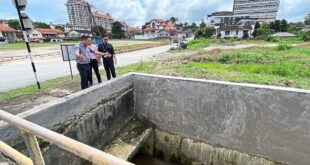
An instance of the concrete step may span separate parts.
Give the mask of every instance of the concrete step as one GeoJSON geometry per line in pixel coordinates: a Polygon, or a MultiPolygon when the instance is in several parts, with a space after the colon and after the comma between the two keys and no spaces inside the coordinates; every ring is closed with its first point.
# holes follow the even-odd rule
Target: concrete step
{"type": "Polygon", "coordinates": [[[123,128],[121,130],[117,136],[106,146],[101,149],[105,152],[115,156],[124,160],[130,160],[137,154],[141,147],[149,137],[153,131],[152,126],[151,124],[137,117],[135,117],[131,122],[123,128]]]}

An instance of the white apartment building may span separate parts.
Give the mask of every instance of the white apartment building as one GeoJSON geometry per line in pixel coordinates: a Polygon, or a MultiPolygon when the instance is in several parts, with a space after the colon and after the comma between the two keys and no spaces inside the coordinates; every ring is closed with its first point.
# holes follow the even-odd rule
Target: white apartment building
{"type": "Polygon", "coordinates": [[[207,26],[211,26],[218,27],[222,25],[229,25],[234,24],[234,21],[233,12],[229,11],[221,11],[219,12],[215,12],[207,16],[204,21],[205,21],[205,22],[207,26]]]}
{"type": "Polygon", "coordinates": [[[79,26],[90,27],[91,23],[91,14],[89,10],[88,3],[84,0],[68,0],[66,4],[69,18],[70,25],[77,26],[79,26]]]}
{"type": "Polygon", "coordinates": [[[100,25],[101,26],[105,29],[106,29],[107,33],[112,33],[112,25],[114,22],[114,20],[110,14],[102,13],[94,12],[93,14],[92,12],[94,20],[96,24],[96,25],[100,25]]]}
{"type": "Polygon", "coordinates": [[[280,3],[280,0],[234,0],[234,8],[233,6],[234,17],[244,18],[259,19],[263,20],[267,22],[271,22],[275,20],[277,17],[277,15],[280,3]]]}

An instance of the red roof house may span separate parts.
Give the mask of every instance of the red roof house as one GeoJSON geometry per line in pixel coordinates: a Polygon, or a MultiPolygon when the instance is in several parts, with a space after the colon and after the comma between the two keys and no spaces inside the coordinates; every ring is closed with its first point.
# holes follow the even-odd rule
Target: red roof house
{"type": "Polygon", "coordinates": [[[30,34],[29,36],[30,40],[34,41],[39,40],[46,38],[63,38],[65,37],[65,33],[62,31],[58,29],[54,29],[40,28],[35,28],[30,34]]]}
{"type": "Polygon", "coordinates": [[[13,41],[17,39],[16,34],[16,30],[6,25],[1,25],[0,23],[0,42],[4,42],[13,41]]]}

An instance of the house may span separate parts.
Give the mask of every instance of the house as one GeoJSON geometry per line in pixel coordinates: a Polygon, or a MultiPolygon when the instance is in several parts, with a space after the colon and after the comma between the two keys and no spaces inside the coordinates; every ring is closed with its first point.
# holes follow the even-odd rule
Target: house
{"type": "Polygon", "coordinates": [[[1,23],[0,28],[0,43],[8,43],[8,42],[17,40],[16,34],[16,30],[15,30],[12,28],[6,25],[2,25],[1,23]]]}
{"type": "Polygon", "coordinates": [[[128,24],[124,21],[122,23],[121,21],[122,29],[125,33],[128,32],[129,28],[128,24]]]}
{"type": "Polygon", "coordinates": [[[139,34],[143,33],[141,29],[139,28],[141,27],[128,27],[128,34],[129,38],[134,38],[135,35],[139,35],[139,34]]]}
{"type": "Polygon", "coordinates": [[[56,42],[63,41],[64,36],[65,38],[65,33],[62,31],[58,29],[52,29],[40,28],[36,28],[29,34],[30,41],[43,42],[56,42]]]}
{"type": "Polygon", "coordinates": [[[310,32],[310,25],[305,25],[301,30],[301,32],[310,32]]]}
{"type": "Polygon", "coordinates": [[[83,35],[90,36],[92,37],[92,32],[87,30],[73,30],[68,33],[68,34],[70,38],[77,38],[83,35]]]}
{"type": "Polygon", "coordinates": [[[176,38],[177,33],[177,29],[176,29],[174,24],[170,22],[165,21],[161,19],[153,19],[146,25],[145,29],[143,29],[144,34],[142,35],[135,35],[135,39],[159,39],[168,40],[174,38],[176,38]]]}
{"type": "Polygon", "coordinates": [[[223,25],[218,29],[217,30],[215,35],[221,38],[237,38],[241,39],[246,37],[247,38],[252,37],[251,32],[253,30],[252,26],[248,25],[249,26],[245,25],[243,26],[237,25],[223,25]]]}
{"type": "Polygon", "coordinates": [[[0,19],[0,24],[3,25],[8,25],[8,20],[4,19],[0,19]]]}
{"type": "Polygon", "coordinates": [[[297,36],[291,33],[285,32],[280,32],[278,33],[272,35],[272,36],[280,38],[293,38],[297,36]]]}

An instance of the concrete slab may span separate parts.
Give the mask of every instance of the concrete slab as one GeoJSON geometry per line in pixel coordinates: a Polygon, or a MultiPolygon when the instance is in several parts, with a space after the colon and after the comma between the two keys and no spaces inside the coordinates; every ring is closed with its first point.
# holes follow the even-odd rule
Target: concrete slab
{"type": "Polygon", "coordinates": [[[136,117],[131,121],[125,127],[120,130],[119,134],[115,136],[111,142],[102,149],[105,152],[115,156],[124,160],[131,160],[140,149],[140,148],[145,142],[149,137],[153,131],[152,127],[153,126],[148,123],[136,117]]]}

